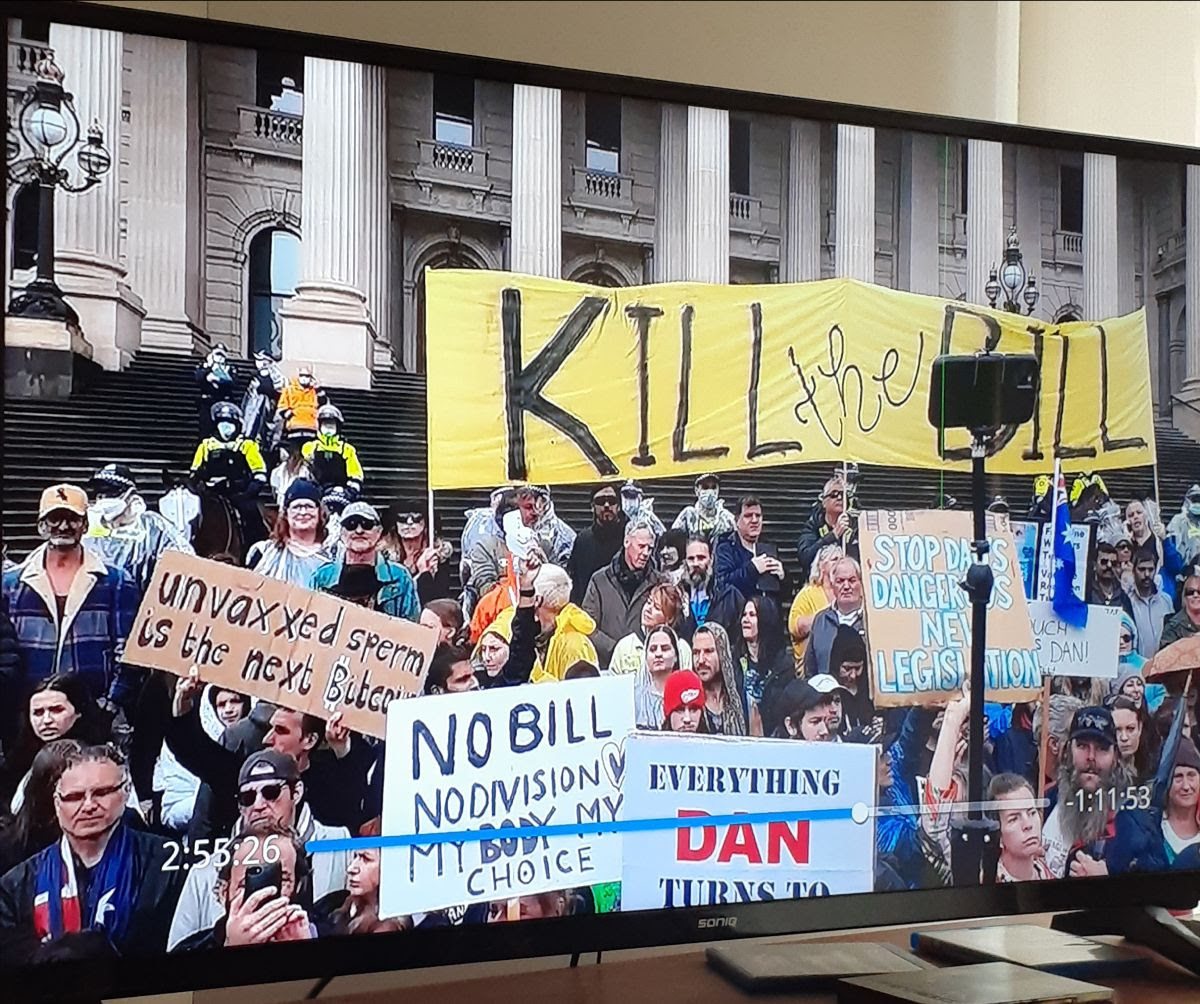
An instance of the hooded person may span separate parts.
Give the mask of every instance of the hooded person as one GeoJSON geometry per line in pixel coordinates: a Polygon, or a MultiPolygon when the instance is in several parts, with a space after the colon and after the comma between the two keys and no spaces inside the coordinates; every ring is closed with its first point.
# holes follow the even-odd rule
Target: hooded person
{"type": "Polygon", "coordinates": [[[715,541],[734,529],[735,521],[733,513],[727,509],[720,495],[720,480],[718,474],[701,474],[695,481],[696,502],[683,508],[672,524],[672,529],[684,531],[689,538],[702,537],[708,540],[711,546],[715,546],[715,541]]]}
{"type": "MultiPolygon", "coordinates": [[[[697,629],[693,636],[693,666],[704,687],[705,695],[704,716],[708,732],[733,736],[745,736],[752,733],[747,721],[746,704],[741,675],[733,658],[729,638],[723,627],[715,623],[707,623],[697,629]]],[[[754,734],[761,734],[761,723],[757,724],[754,734]]]]}
{"type": "Polygon", "coordinates": [[[162,515],[149,509],[139,492],[130,468],[123,464],[107,464],[95,473],[87,486],[90,502],[88,509],[88,529],[83,541],[85,547],[109,565],[125,572],[134,582],[140,595],[144,595],[152,577],[157,560],[164,551],[175,550],[188,554],[194,553],[190,542],[162,515]]]}
{"type": "Polygon", "coordinates": [[[645,497],[643,490],[633,479],[625,481],[620,490],[621,507],[627,522],[643,521],[650,526],[653,531],[655,540],[661,537],[665,531],[665,526],[654,512],[654,499],[645,497]]]}
{"type": "Polygon", "coordinates": [[[1181,509],[1170,521],[1167,528],[1167,535],[1174,541],[1176,549],[1186,566],[1193,566],[1200,558],[1200,483],[1194,483],[1187,491],[1182,502],[1181,509]]]}
{"type": "Polygon", "coordinates": [[[1136,626],[1126,613],[1122,615],[1119,631],[1119,658],[1117,675],[1110,683],[1110,694],[1127,696],[1140,706],[1144,705],[1148,713],[1153,714],[1162,703],[1166,695],[1166,687],[1160,683],[1150,683],[1145,680],[1144,673],[1147,661],[1137,650],[1138,635],[1136,626]]]}
{"type": "Polygon", "coordinates": [[[626,517],[621,508],[619,485],[603,481],[591,491],[592,523],[576,535],[566,567],[572,581],[572,603],[581,604],[592,576],[611,562],[622,547],[626,517]]]}
{"type": "MultiPolygon", "coordinates": [[[[460,541],[460,581],[466,583],[470,581],[471,573],[468,556],[475,545],[479,542],[498,535],[499,531],[496,521],[496,510],[502,496],[510,489],[506,486],[500,486],[491,491],[488,505],[470,508],[464,512],[465,519],[464,527],[460,541]]],[[[464,611],[469,614],[470,610],[464,604],[464,611]]]]}
{"type": "Polygon", "coordinates": [[[505,685],[504,672],[510,657],[513,621],[516,611],[516,607],[507,607],[499,613],[483,632],[472,652],[472,664],[481,690],[505,685]]]}
{"type": "Polygon", "coordinates": [[[282,372],[275,360],[265,353],[257,352],[254,356],[255,372],[248,384],[241,403],[243,418],[243,435],[259,443],[261,449],[268,450],[273,444],[273,428],[277,401],[285,386],[282,372]]]}
{"type": "Polygon", "coordinates": [[[843,691],[841,695],[844,727],[843,733],[865,728],[871,725],[876,712],[868,690],[867,675],[868,659],[866,642],[862,635],[852,627],[839,625],[830,650],[829,673],[843,691]]]}
{"type": "Polygon", "coordinates": [[[556,515],[554,505],[549,486],[533,486],[536,520],[532,529],[547,562],[562,567],[568,564],[578,534],[564,521],[556,515]]]}

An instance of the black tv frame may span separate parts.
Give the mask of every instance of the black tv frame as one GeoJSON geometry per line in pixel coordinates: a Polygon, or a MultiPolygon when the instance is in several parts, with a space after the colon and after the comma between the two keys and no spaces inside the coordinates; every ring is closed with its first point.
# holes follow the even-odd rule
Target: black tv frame
{"type": "MultiPolygon", "coordinates": [[[[61,962],[35,968],[4,968],[0,958],[0,984],[5,1001],[95,1001],[99,998],[204,989],[518,958],[524,958],[1005,915],[1153,905],[1188,910],[1200,899],[1200,871],[1173,871],[1095,878],[833,896],[819,899],[632,912],[403,932],[99,962],[61,962]]],[[[62,0],[0,3],[0,17],[39,19],[217,45],[280,50],[428,72],[445,72],[512,83],[523,83],[831,122],[1110,154],[1135,159],[1200,164],[1200,150],[1183,146],[997,124],[965,119],[559,68],[62,0]]],[[[0,247],[0,268],[6,268],[7,246],[0,247]]],[[[5,462],[0,428],[0,473],[5,462]]]]}

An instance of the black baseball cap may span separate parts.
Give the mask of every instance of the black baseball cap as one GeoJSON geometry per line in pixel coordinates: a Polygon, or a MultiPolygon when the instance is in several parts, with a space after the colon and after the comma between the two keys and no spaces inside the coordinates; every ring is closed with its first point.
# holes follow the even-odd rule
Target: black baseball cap
{"type": "Polygon", "coordinates": [[[263,781],[278,781],[291,785],[299,779],[299,772],[296,762],[290,755],[271,749],[263,749],[252,754],[244,761],[238,775],[238,788],[252,782],[263,781]]]}
{"type": "Polygon", "coordinates": [[[1115,725],[1111,712],[1104,707],[1090,706],[1079,709],[1073,717],[1069,736],[1070,740],[1081,739],[1092,739],[1105,743],[1110,747],[1116,745],[1117,739],[1115,725]]]}

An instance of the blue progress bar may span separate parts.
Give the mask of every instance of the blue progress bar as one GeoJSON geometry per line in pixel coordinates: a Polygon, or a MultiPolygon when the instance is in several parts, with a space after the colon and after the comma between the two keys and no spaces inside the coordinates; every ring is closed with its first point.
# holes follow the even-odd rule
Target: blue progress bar
{"type": "Polygon", "coordinates": [[[475,829],[419,834],[373,836],[311,840],[305,844],[308,853],[350,851],[365,849],[413,846],[431,846],[440,844],[598,834],[602,833],[689,829],[696,827],[795,821],[848,820],[853,818],[851,807],[798,812],[769,812],[687,817],[667,817],[603,822],[475,829]]]}

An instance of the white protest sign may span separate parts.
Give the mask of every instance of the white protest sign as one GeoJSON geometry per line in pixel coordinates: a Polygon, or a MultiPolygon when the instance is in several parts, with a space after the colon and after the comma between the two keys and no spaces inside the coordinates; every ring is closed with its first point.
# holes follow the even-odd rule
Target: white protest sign
{"type": "MultiPolygon", "coordinates": [[[[610,822],[619,817],[625,762],[624,739],[633,728],[633,675],[432,696],[391,703],[388,712],[382,828],[385,837],[610,822]]],[[[455,841],[385,847],[381,859],[381,916],[403,915],[619,880],[621,836],[619,832],[455,841]]]]}
{"type": "MultiPolygon", "coordinates": [[[[1067,539],[1073,549],[1075,558],[1075,569],[1072,584],[1076,598],[1087,601],[1087,574],[1093,527],[1088,524],[1073,524],[1068,525],[1067,539]]],[[[1037,587],[1034,595],[1041,597],[1048,597],[1052,595],[1055,564],[1052,551],[1053,523],[1044,525],[1042,532],[1042,544],[1037,561],[1037,587]]]]}
{"type": "Polygon", "coordinates": [[[1088,605],[1088,619],[1085,628],[1076,628],[1062,621],[1054,612],[1050,602],[1030,600],[1029,611],[1040,665],[1045,675],[1114,679],[1118,673],[1119,651],[1119,633],[1122,609],[1096,605],[1088,605]]]}
{"type": "Polygon", "coordinates": [[[622,910],[653,909],[802,898],[871,891],[874,879],[874,828],[872,814],[876,789],[875,747],[868,745],[639,732],[626,739],[625,820],[780,813],[784,819],[630,831],[623,834],[622,910]],[[810,811],[814,818],[795,818],[810,811]]]}

